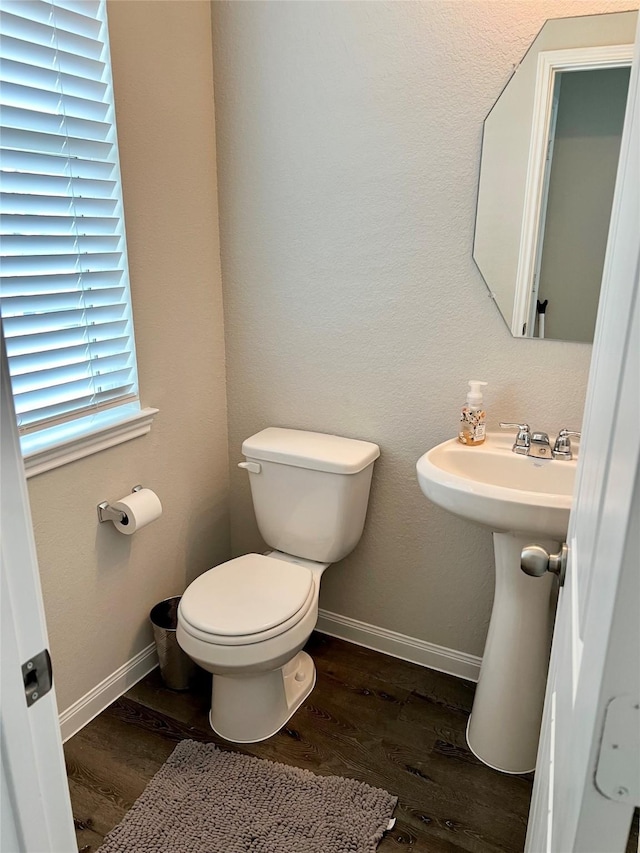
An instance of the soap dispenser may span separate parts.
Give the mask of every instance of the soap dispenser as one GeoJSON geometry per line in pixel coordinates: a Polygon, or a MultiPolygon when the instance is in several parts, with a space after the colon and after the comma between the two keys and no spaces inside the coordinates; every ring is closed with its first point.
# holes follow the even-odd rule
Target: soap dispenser
{"type": "Polygon", "coordinates": [[[468,382],[470,390],[467,395],[466,405],[462,407],[460,418],[460,427],[457,439],[463,444],[473,446],[480,445],[485,441],[486,421],[486,415],[483,405],[482,387],[487,385],[487,382],[472,380],[468,382]]]}

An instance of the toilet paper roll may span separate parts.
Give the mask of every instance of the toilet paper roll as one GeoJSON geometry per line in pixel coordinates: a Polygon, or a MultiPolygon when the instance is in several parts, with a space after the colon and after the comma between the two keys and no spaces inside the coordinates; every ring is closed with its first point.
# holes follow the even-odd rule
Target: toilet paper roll
{"type": "Polygon", "coordinates": [[[160,517],[162,513],[162,507],[159,497],[150,489],[144,488],[125,497],[111,505],[115,509],[125,513],[126,519],[121,522],[114,522],[114,526],[123,534],[130,535],[160,517]]]}

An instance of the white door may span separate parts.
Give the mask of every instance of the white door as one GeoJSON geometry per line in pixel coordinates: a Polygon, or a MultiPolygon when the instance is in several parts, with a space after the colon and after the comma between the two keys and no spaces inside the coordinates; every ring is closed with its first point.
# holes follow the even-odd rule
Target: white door
{"type": "Polygon", "coordinates": [[[22,668],[48,647],[48,642],[26,484],[2,339],[1,344],[2,378],[0,390],[0,438],[2,485],[0,492],[1,668],[1,698],[0,713],[1,755],[0,850],[5,853],[68,853],[77,850],[54,690],[41,694],[46,669],[39,661],[31,667],[28,675],[30,700],[34,703],[28,706],[22,668]]]}
{"type": "MultiPolygon", "coordinates": [[[[631,80],[584,419],[575,499],[569,525],[567,577],[559,599],[526,846],[527,853],[616,853],[624,851],[640,782],[640,754],[637,750],[640,727],[640,630],[638,614],[640,599],[640,473],[640,109],[638,37],[631,80]]],[[[561,360],[554,381],[563,381],[561,360]]]]}

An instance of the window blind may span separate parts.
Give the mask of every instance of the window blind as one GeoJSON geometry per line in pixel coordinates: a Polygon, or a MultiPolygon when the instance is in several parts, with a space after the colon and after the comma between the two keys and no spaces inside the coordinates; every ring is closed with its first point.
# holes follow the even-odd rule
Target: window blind
{"type": "Polygon", "coordinates": [[[18,424],[22,433],[40,429],[126,402],[137,401],[137,379],[105,3],[101,0],[0,0],[0,231],[1,309],[18,424]]]}

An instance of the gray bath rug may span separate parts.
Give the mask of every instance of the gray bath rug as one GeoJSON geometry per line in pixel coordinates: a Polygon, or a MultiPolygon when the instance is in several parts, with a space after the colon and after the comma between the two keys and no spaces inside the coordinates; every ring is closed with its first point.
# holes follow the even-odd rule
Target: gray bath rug
{"type": "Polygon", "coordinates": [[[357,781],[334,776],[317,776],[309,771],[235,753],[221,751],[213,745],[187,740],[181,742],[121,822],[106,838],[98,853],[375,853],[398,799],[385,791],[357,781]]]}

